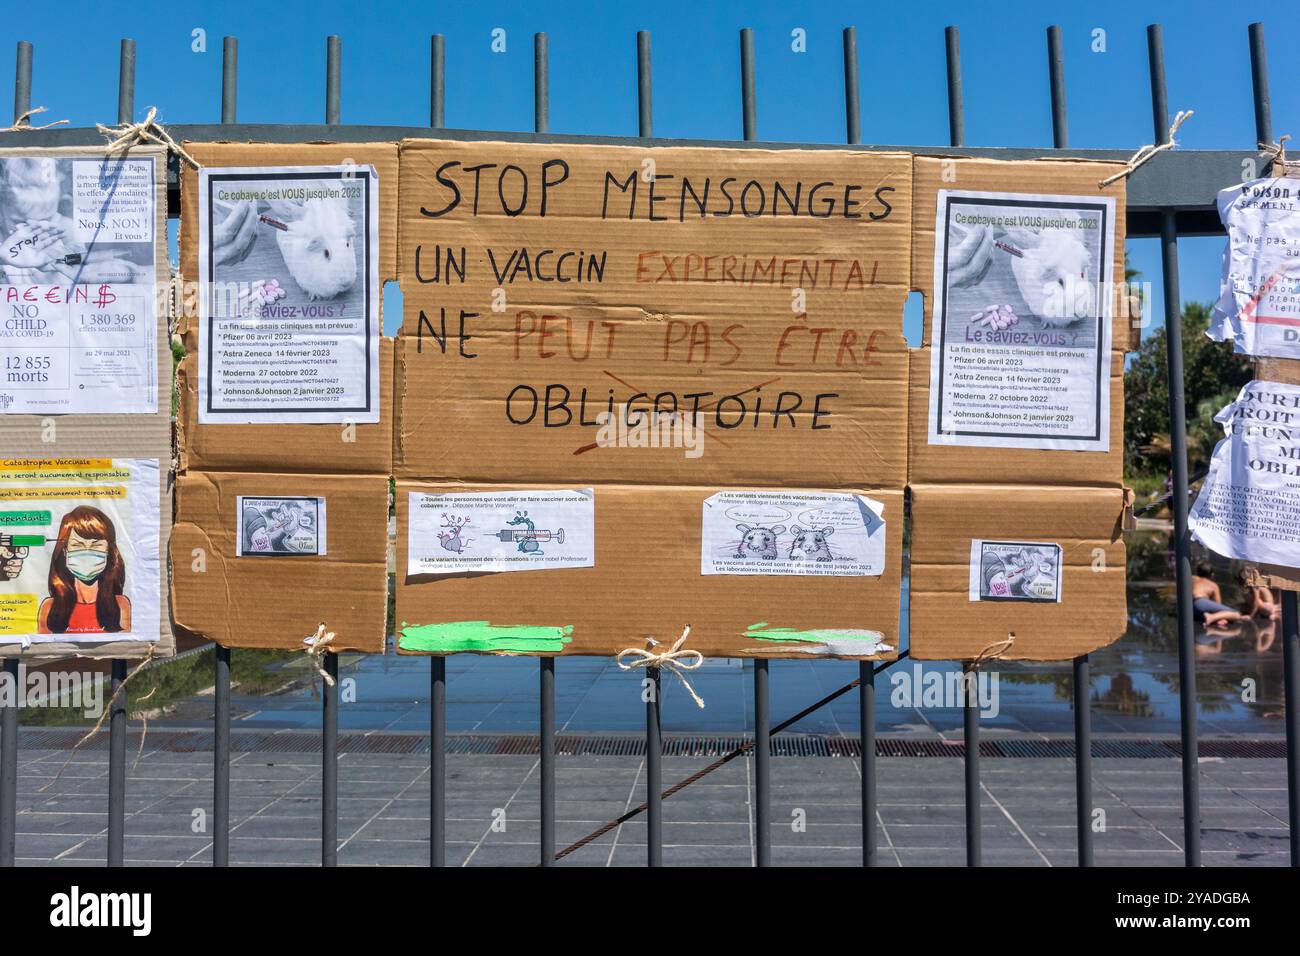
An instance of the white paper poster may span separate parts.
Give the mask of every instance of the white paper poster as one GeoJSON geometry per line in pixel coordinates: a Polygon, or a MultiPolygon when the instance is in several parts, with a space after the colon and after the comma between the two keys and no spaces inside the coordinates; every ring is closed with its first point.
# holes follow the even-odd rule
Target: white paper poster
{"type": "Polygon", "coordinates": [[[1010,601],[1060,603],[1061,598],[1062,554],[1060,544],[1044,542],[972,540],[970,554],[968,596],[971,602],[1010,601]]]}
{"type": "Polygon", "coordinates": [[[0,378],[0,414],[156,413],[158,388],[154,158],[0,157],[0,378]]]}
{"type": "Polygon", "coordinates": [[[378,181],[373,166],[201,169],[199,173],[200,340],[199,421],[206,423],[373,423],[379,420],[379,374],[378,181]]]}
{"type": "Polygon", "coordinates": [[[1216,304],[1208,333],[1213,340],[1233,342],[1235,353],[1300,359],[1300,202],[1300,180],[1281,178],[1257,179],[1222,190],[1218,195],[1218,209],[1228,235],[1223,258],[1220,297],[1216,304]]]}
{"type": "Polygon", "coordinates": [[[1220,555],[1250,561],[1300,568],[1300,430],[1300,387],[1257,380],[1244,387],[1236,400],[1215,417],[1224,427],[1226,436],[1215,448],[1209,470],[1188,516],[1192,536],[1220,555]]]}
{"type": "Polygon", "coordinates": [[[1115,200],[1108,197],[1057,196],[939,190],[936,226],[929,433],[929,444],[1108,451],[1115,200]]]}
{"type": "Polygon", "coordinates": [[[502,572],[594,566],[594,492],[593,488],[552,491],[471,492],[446,494],[408,493],[408,575],[441,574],[470,571],[502,572]]]}
{"type": "Polygon", "coordinates": [[[236,496],[236,511],[239,532],[236,541],[236,556],[319,556],[327,554],[326,498],[320,497],[262,497],[236,496]]]}
{"type": "Polygon", "coordinates": [[[18,638],[24,643],[62,642],[99,643],[115,640],[157,641],[160,633],[159,464],[157,459],[0,459],[0,638],[18,638]]]}
{"type": "Polygon", "coordinates": [[[794,575],[877,576],[885,569],[885,527],[882,504],[861,494],[754,491],[720,492],[705,499],[702,507],[701,575],[794,575]]]}

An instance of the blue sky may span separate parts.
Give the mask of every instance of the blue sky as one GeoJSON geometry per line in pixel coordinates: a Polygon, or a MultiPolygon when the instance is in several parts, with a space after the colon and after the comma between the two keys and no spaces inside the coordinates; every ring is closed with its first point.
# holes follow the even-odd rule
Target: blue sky
{"type": "MultiPolygon", "coordinates": [[[[116,120],[118,38],[130,36],[138,42],[137,108],[158,105],[163,123],[218,121],[222,35],[240,39],[239,119],[244,122],[319,122],[323,119],[325,38],[332,33],[343,37],[343,122],[418,125],[428,123],[428,35],[441,32],[447,39],[447,123],[455,127],[525,131],[532,128],[532,33],[542,30],[550,35],[552,132],[636,134],[635,32],[652,31],[656,135],[735,139],[741,136],[738,30],[755,29],[760,139],[837,143],[845,137],[841,29],[858,27],[863,139],[869,142],[905,146],[946,145],[947,131],[943,28],[954,23],[961,31],[968,145],[1050,146],[1045,27],[1054,23],[1063,27],[1071,140],[1074,146],[1134,149],[1152,139],[1145,29],[1150,22],[1164,23],[1170,108],[1197,111],[1178,137],[1186,148],[1248,148],[1255,142],[1246,25],[1260,19],[1267,27],[1275,133],[1300,132],[1300,20],[1275,3],[1163,3],[932,2],[923,4],[660,1],[654,4],[581,2],[448,4],[393,2],[178,3],[147,0],[113,6],[71,0],[55,5],[26,5],[7,14],[9,40],[0,49],[0,77],[13,77],[14,39],[35,43],[33,102],[77,126],[116,120]],[[807,51],[793,52],[791,30],[806,30],[807,51]],[[505,53],[491,51],[495,28],[505,30],[505,53]],[[195,29],[206,31],[206,52],[193,51],[195,29]],[[1105,31],[1105,52],[1092,51],[1097,29],[1105,31]]],[[[1217,293],[1221,239],[1194,239],[1181,242],[1182,299],[1212,300],[1217,293]]],[[[1130,242],[1132,261],[1154,285],[1156,318],[1161,315],[1158,247],[1152,239],[1130,242]]]]}

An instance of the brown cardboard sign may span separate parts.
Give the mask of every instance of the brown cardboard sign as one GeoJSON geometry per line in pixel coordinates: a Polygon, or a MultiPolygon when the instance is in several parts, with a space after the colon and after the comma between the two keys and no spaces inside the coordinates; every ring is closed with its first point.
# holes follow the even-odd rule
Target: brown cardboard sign
{"type": "Polygon", "coordinates": [[[912,520],[910,598],[910,646],[912,657],[928,660],[968,660],[992,653],[1006,659],[1063,660],[1094,650],[1116,641],[1126,631],[1125,548],[1120,530],[1125,498],[1119,489],[980,485],[954,486],[912,486],[912,520]],[[1010,647],[1002,646],[1014,634],[1010,647]]]}
{"type": "Polygon", "coordinates": [[[394,472],[398,479],[398,648],[405,653],[613,653],[653,638],[671,641],[690,624],[689,645],[707,654],[874,657],[896,654],[902,487],[905,480],[907,353],[900,327],[909,269],[911,159],[906,154],[426,141],[403,143],[400,164],[399,272],[406,308],[396,358],[394,472]],[[459,496],[421,499],[416,531],[408,495],[459,496]],[[492,495],[519,492],[513,515],[492,495]],[[409,555],[418,553],[421,573],[408,574],[409,555]]]}
{"type": "Polygon", "coordinates": [[[383,653],[385,642],[388,478],[377,475],[278,474],[242,472],[191,472],[177,478],[177,521],[172,535],[173,603],[177,625],[229,647],[303,649],[302,640],[323,623],[337,635],[330,650],[383,653]],[[283,527],[276,509],[292,516],[296,542],[280,547],[277,537],[283,527]],[[312,515],[328,515],[327,534],[319,517],[308,526],[301,520],[303,500],[312,502],[312,515]],[[271,539],[263,549],[260,534],[271,539]]]}
{"type": "Polygon", "coordinates": [[[394,339],[380,338],[380,422],[373,424],[275,424],[257,425],[200,424],[197,419],[198,393],[194,375],[195,355],[187,355],[177,368],[181,470],[207,470],[389,474],[391,467],[393,410],[392,395],[394,339]]]}
{"type": "MultiPolygon", "coordinates": [[[[466,493],[465,485],[397,482],[397,647],[398,653],[611,654],[628,647],[644,647],[647,636],[671,644],[688,624],[692,629],[687,645],[707,655],[804,658],[812,656],[892,659],[897,653],[902,541],[902,491],[864,490],[858,493],[883,505],[883,573],[850,577],[767,573],[757,566],[787,558],[798,536],[786,525],[776,533],[771,557],[747,557],[757,574],[701,574],[702,512],[706,501],[726,489],[694,487],[597,486],[594,490],[594,560],[591,566],[490,573],[411,574],[408,560],[411,495],[466,493]]],[[[463,525],[450,510],[442,547],[458,548],[471,538],[477,543],[515,529],[474,519],[463,525]]],[[[583,530],[544,523],[545,505],[529,509],[545,539],[540,550],[548,550],[558,529],[572,537],[583,530]]],[[[537,486],[492,485],[492,492],[537,491],[537,486]]],[[[517,550],[512,539],[501,551],[512,556],[517,550]]],[[[734,547],[744,537],[738,530],[728,543],[734,547]]],[[[813,546],[812,536],[805,534],[804,551],[813,546]]],[[[833,533],[822,544],[837,548],[833,533]]]]}
{"type": "MultiPolygon", "coordinates": [[[[925,295],[924,346],[912,355],[909,421],[909,481],[916,483],[973,482],[1120,486],[1122,478],[1123,358],[1130,341],[1130,303],[1123,283],[1124,191],[1122,181],[1100,190],[1098,182],[1117,170],[1116,164],[1051,161],[1012,162],[917,156],[914,166],[912,285],[925,295]],[[1096,303],[1112,302],[1110,362],[1098,356],[1096,372],[1110,380],[1098,386],[1096,400],[1109,399],[1109,429],[1093,435],[1108,436],[1108,451],[1013,447],[1018,441],[988,437],[989,447],[936,442],[933,437],[931,381],[936,225],[941,193],[948,196],[999,196],[1013,219],[1018,207],[1041,215],[1053,205],[1041,199],[1075,199],[1078,208],[1113,202],[1114,260],[1110,264],[1113,288],[1099,281],[1096,303]]],[[[960,385],[975,394],[988,393],[1024,406],[1029,420],[1042,420],[1036,408],[1076,411],[1077,398],[1066,401],[1076,376],[1066,370],[1053,375],[1026,375],[1000,368],[986,372],[971,364],[960,385]]],[[[1008,326],[1005,321],[966,335],[1011,336],[1075,339],[1086,324],[1077,321],[1050,327],[1044,319],[1042,330],[1008,326]]],[[[992,259],[1015,264],[1027,261],[1027,254],[1004,236],[992,259]]],[[[1062,350],[1053,361],[1063,369],[1072,368],[1071,350],[1062,350]]],[[[1057,240],[1063,247],[1077,242],[1063,237],[1057,240]]],[[[985,411],[992,418],[1002,413],[992,408],[985,411]]],[[[1024,285],[1028,274],[1016,278],[1024,285]]]]}
{"type": "MultiPolygon", "coordinates": [[[[167,547],[171,510],[171,356],[168,341],[169,268],[166,241],[166,154],[164,149],[140,146],[111,161],[112,168],[132,171],[115,183],[122,191],[107,207],[110,214],[101,223],[95,216],[72,218],[93,194],[105,151],[94,147],[0,149],[5,171],[0,217],[64,220],[66,248],[61,243],[57,262],[0,276],[23,301],[5,306],[25,312],[9,327],[30,338],[20,344],[7,337],[4,345],[30,346],[48,340],[51,331],[75,316],[77,342],[64,338],[56,356],[35,347],[21,347],[4,355],[32,367],[0,389],[0,444],[6,459],[145,462],[138,471],[149,474],[158,516],[155,592],[167,595],[167,547]],[[114,382],[141,382],[154,413],[63,412],[53,403],[47,413],[17,413],[17,394],[9,385],[31,386],[39,375],[54,381],[102,384],[114,392],[114,382]],[[72,283],[71,312],[46,309],[55,303],[51,290],[72,283]],[[72,379],[69,361],[81,361],[86,378],[72,379]],[[141,318],[151,311],[154,325],[147,329],[141,318]],[[136,248],[152,242],[152,256],[136,248]],[[136,214],[151,204],[153,217],[136,214]]],[[[50,659],[77,656],[93,658],[138,658],[151,650],[156,657],[173,654],[175,645],[163,596],[154,640],[53,641],[27,646],[0,635],[0,657],[50,659]]],[[[93,515],[79,523],[84,530],[105,520],[93,515]]],[[[131,624],[138,633],[144,620],[143,606],[131,624]]],[[[141,566],[135,560],[125,570],[128,582],[141,566]]],[[[2,529],[24,531],[43,536],[43,529],[2,529]]],[[[0,557],[13,554],[0,543],[0,557]]]]}
{"type": "Polygon", "coordinates": [[[901,154],[409,141],[402,146],[399,268],[406,310],[397,358],[399,420],[394,473],[403,478],[455,477],[471,481],[556,481],[575,473],[590,481],[765,485],[902,487],[905,469],[906,348],[901,333],[910,222],[910,158],[901,154]],[[694,459],[671,453],[625,453],[616,434],[600,437],[601,419],[634,427],[648,418],[702,426],[706,453],[694,459]]]}

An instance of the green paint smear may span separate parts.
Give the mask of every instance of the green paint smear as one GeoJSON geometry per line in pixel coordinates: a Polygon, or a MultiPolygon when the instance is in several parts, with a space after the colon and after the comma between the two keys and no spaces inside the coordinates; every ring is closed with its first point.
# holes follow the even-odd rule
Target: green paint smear
{"type": "Polygon", "coordinates": [[[798,642],[824,644],[833,641],[851,641],[860,640],[865,643],[875,643],[881,639],[879,634],[864,629],[863,634],[853,634],[845,629],[819,629],[797,630],[791,628],[773,627],[766,622],[760,622],[749,626],[745,634],[746,638],[777,642],[798,642]]]}
{"type": "Polygon", "coordinates": [[[507,625],[494,625],[487,621],[462,621],[433,624],[409,625],[403,622],[398,640],[401,649],[415,651],[442,652],[562,653],[566,644],[571,642],[572,626],[507,625]]]}

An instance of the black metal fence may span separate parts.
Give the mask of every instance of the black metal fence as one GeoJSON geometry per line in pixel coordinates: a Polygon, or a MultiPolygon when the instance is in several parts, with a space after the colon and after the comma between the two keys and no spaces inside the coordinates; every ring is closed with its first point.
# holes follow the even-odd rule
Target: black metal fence
{"type": "MultiPolygon", "coordinates": [[[[1218,190],[1242,178],[1244,160],[1263,170],[1272,156],[1257,147],[1273,140],[1263,24],[1248,27],[1257,145],[1244,150],[1163,151],[1128,179],[1127,237],[1160,237],[1173,463],[1173,544],[1175,556],[1185,865],[1200,866],[1201,845],[1196,691],[1188,520],[1188,477],[1178,264],[1179,237],[1222,233],[1214,202],[1218,190]]],[[[225,140],[366,142],[425,137],[539,142],[738,146],[734,143],[653,139],[651,47],[648,32],[636,34],[639,138],[550,135],[547,34],[534,35],[534,135],[445,129],[445,44],[441,34],[430,38],[430,127],[341,126],[342,40],[327,39],[325,126],[238,125],[237,121],[237,39],[224,38],[220,125],[178,125],[170,127],[175,140],[225,140]]],[[[1009,159],[1049,157],[1128,160],[1129,152],[1070,148],[1068,139],[1065,68],[1060,27],[1047,28],[1047,62],[1053,135],[1052,149],[966,147],[958,28],[946,29],[949,147],[861,146],[856,29],[843,31],[846,145],[762,143],[763,148],[833,149],[846,147],[1009,159]]],[[[768,661],[754,661],[754,739],[718,760],[715,765],[754,752],[754,821],[758,866],[770,865],[771,736],[856,687],[860,705],[862,860],[865,867],[876,863],[876,795],[875,675],[892,665],[861,662],[858,679],[773,727],[770,714],[768,661]]],[[[1292,866],[1300,866],[1300,620],[1295,592],[1284,592],[1282,626],[1290,850],[1292,866]]],[[[229,864],[231,649],[216,648],[215,667],[213,864],[229,864]]],[[[1076,802],[1079,866],[1093,864],[1092,759],[1088,656],[1073,660],[1076,802]]],[[[445,863],[446,717],[447,683],[445,657],[430,658],[430,866],[445,863]]],[[[539,659],[540,865],[555,863],[555,659],[539,659]]],[[[646,801],[622,819],[643,811],[648,818],[648,865],[662,864],[662,800],[700,777],[702,772],[664,790],[658,693],[646,704],[646,801]]],[[[126,769],[126,694],[114,694],[110,707],[107,863],[123,864],[126,769]]],[[[338,687],[324,687],[322,722],[322,866],[337,863],[338,687]]],[[[16,699],[0,709],[0,867],[14,864],[17,793],[18,709],[16,699]]],[[[969,696],[964,708],[966,856],[969,866],[981,864],[979,709],[969,696]]],[[[1162,28],[1153,24],[1147,32],[1154,142],[1165,143],[1170,138],[1162,28]]],[[[745,143],[759,142],[753,33],[747,29],[740,32],[741,106],[745,143]]],[[[100,145],[103,138],[92,128],[0,132],[0,146],[100,145]]],[[[134,114],[135,43],[121,40],[118,122],[131,122],[134,114]]],[[[14,107],[15,123],[31,109],[32,45],[18,43],[14,107]]],[[[179,169],[174,156],[169,171],[169,216],[179,215],[179,169]]],[[[111,679],[114,692],[126,678],[126,661],[114,660],[111,679]]],[[[4,660],[4,671],[17,686],[18,660],[4,660]]],[[[327,652],[324,668],[337,677],[338,658],[327,652]]]]}

